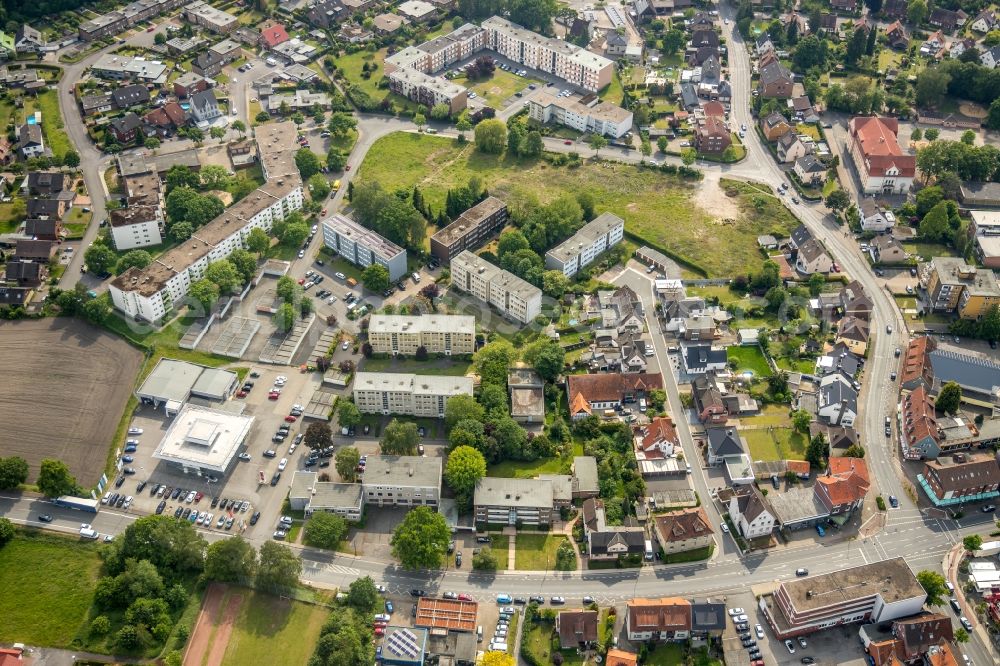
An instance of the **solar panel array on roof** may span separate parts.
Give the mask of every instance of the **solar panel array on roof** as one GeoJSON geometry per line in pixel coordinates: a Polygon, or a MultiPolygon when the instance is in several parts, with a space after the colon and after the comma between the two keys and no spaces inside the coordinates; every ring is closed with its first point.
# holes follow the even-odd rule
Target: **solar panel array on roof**
{"type": "Polygon", "coordinates": [[[421,651],[417,643],[417,637],[410,631],[406,629],[399,629],[392,634],[389,638],[387,648],[389,651],[399,656],[406,657],[412,660],[417,658],[421,651]]]}

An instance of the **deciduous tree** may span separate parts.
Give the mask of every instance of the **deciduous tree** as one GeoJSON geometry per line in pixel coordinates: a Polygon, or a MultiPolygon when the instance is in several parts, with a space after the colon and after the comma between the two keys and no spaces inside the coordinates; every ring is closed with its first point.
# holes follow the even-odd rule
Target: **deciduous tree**
{"type": "Polygon", "coordinates": [[[507,128],[503,121],[494,118],[480,122],[475,128],[475,141],[477,149],[484,153],[493,154],[498,154],[502,153],[507,141],[507,128]]]}
{"type": "Polygon", "coordinates": [[[347,533],[348,527],[346,522],[342,517],[335,514],[319,511],[313,513],[306,523],[304,530],[304,540],[307,546],[330,549],[335,549],[347,533]]]}
{"type": "Polygon", "coordinates": [[[15,489],[21,484],[26,482],[29,472],[29,467],[27,461],[23,458],[19,456],[12,456],[4,458],[0,458],[0,490],[10,490],[15,489]]]}
{"type": "Polygon", "coordinates": [[[477,450],[469,446],[459,446],[449,453],[444,472],[445,480],[454,492],[459,503],[467,507],[471,505],[472,494],[478,481],[486,475],[486,462],[482,454],[477,450]]]}
{"type": "Polygon", "coordinates": [[[307,447],[314,451],[328,447],[332,444],[332,431],[329,425],[324,422],[314,422],[309,425],[306,430],[303,442],[307,447]]]}
{"type": "Polygon", "coordinates": [[[391,542],[393,554],[405,569],[435,569],[440,567],[451,539],[451,531],[443,515],[425,506],[419,506],[409,511],[394,532],[391,542]]]}
{"type": "Polygon", "coordinates": [[[335,460],[335,466],[338,473],[342,480],[349,483],[353,483],[357,478],[357,470],[360,460],[360,454],[355,447],[346,447],[341,449],[336,453],[335,460]]]}
{"type": "Polygon", "coordinates": [[[380,447],[382,455],[412,455],[416,454],[419,436],[416,424],[412,422],[403,422],[393,418],[385,428],[380,443],[380,447]]]}
{"type": "Polygon", "coordinates": [[[36,484],[40,492],[51,499],[63,495],[71,495],[77,490],[76,478],[71,474],[67,465],[60,460],[52,459],[42,459],[40,466],[40,472],[36,484]]]}
{"type": "Polygon", "coordinates": [[[204,574],[207,579],[222,582],[248,582],[252,580],[256,572],[257,564],[257,553],[252,545],[245,541],[240,534],[233,537],[213,542],[207,547],[204,574]]]}
{"type": "Polygon", "coordinates": [[[260,548],[259,562],[256,577],[257,586],[266,590],[290,589],[298,586],[299,578],[302,568],[301,560],[288,546],[272,541],[266,541],[260,548]]]}

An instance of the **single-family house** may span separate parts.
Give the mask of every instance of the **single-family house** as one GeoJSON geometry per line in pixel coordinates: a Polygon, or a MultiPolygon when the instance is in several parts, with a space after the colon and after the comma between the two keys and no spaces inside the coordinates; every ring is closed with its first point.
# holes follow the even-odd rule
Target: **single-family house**
{"type": "Polygon", "coordinates": [[[762,98],[767,99],[773,98],[788,99],[792,97],[794,82],[792,73],[780,62],[772,62],[760,68],[758,89],[762,98]]]}
{"type": "Polygon", "coordinates": [[[111,94],[114,107],[118,109],[127,109],[134,106],[148,104],[150,100],[149,92],[145,86],[137,84],[132,84],[113,90],[111,94]]]}
{"type": "Polygon", "coordinates": [[[890,230],[895,225],[896,219],[894,214],[891,209],[883,206],[871,198],[862,198],[858,205],[858,209],[861,226],[864,231],[869,231],[880,233],[890,230]]]}
{"type": "Polygon", "coordinates": [[[764,117],[761,121],[761,129],[765,137],[769,141],[775,141],[785,134],[791,132],[792,129],[786,118],[781,114],[775,111],[764,117]]]}
{"type": "Polygon", "coordinates": [[[826,166],[819,161],[814,154],[806,154],[796,159],[793,168],[794,172],[804,184],[814,186],[821,185],[824,181],[827,170],[826,166]]]}
{"type": "Polygon", "coordinates": [[[727,611],[724,603],[708,601],[693,601],[691,605],[692,624],[691,633],[692,638],[705,640],[711,637],[720,639],[727,626],[727,611]]]}
{"type": "Polygon", "coordinates": [[[680,442],[676,428],[672,420],[668,417],[654,417],[648,424],[634,428],[635,444],[638,452],[646,459],[665,458],[673,455],[676,449],[680,448],[680,442]]]}
{"type": "Polygon", "coordinates": [[[386,35],[394,33],[400,29],[404,25],[409,23],[406,19],[396,14],[383,13],[374,17],[373,23],[376,33],[382,35],[386,35]]]}
{"type": "Polygon", "coordinates": [[[909,44],[909,36],[907,32],[900,21],[896,20],[886,28],[885,33],[888,43],[892,49],[905,50],[909,44]]]}
{"type": "Polygon", "coordinates": [[[598,610],[567,610],[557,613],[555,627],[562,649],[585,649],[593,646],[598,641],[598,610]]]}
{"type": "Polygon", "coordinates": [[[1000,46],[995,46],[989,49],[984,50],[980,56],[980,62],[985,68],[994,69],[1000,64],[1000,46]]]}
{"type": "Polygon", "coordinates": [[[841,313],[848,317],[855,317],[866,321],[870,321],[873,304],[871,297],[867,295],[860,281],[854,280],[842,288],[838,295],[841,313]]]}
{"type": "Polygon", "coordinates": [[[794,162],[807,154],[811,149],[806,143],[802,141],[801,137],[793,131],[789,131],[780,136],[777,141],[777,154],[779,162],[784,163],[794,162]]]}
{"type": "Polygon", "coordinates": [[[610,560],[628,556],[638,556],[645,553],[646,533],[644,528],[639,526],[607,526],[603,499],[592,497],[585,500],[582,505],[583,523],[587,558],[593,560],[610,560]]]}
{"type": "Polygon", "coordinates": [[[17,53],[36,53],[40,51],[45,47],[47,43],[40,31],[33,28],[27,24],[22,24],[17,30],[14,35],[14,45],[17,53]]]}
{"type": "Polygon", "coordinates": [[[757,56],[759,57],[769,52],[773,52],[775,49],[773,42],[767,32],[765,31],[756,38],[755,45],[755,51],[757,56]]]}
{"type": "Polygon", "coordinates": [[[955,11],[941,7],[937,7],[932,10],[927,22],[933,26],[941,28],[944,32],[951,33],[959,26],[963,25],[969,16],[960,9],[955,11]]]}
{"type": "Polygon", "coordinates": [[[824,376],[820,381],[818,408],[818,418],[828,425],[852,427],[857,416],[858,409],[857,402],[858,392],[854,385],[854,380],[841,372],[833,372],[824,376]]]}
{"type": "Polygon", "coordinates": [[[845,344],[853,353],[864,356],[870,336],[870,332],[869,321],[852,315],[849,315],[842,318],[838,325],[836,341],[845,344]]]}
{"type": "Polygon", "coordinates": [[[810,239],[797,249],[795,265],[796,270],[805,275],[811,275],[815,273],[828,273],[832,271],[833,265],[833,261],[827,253],[822,245],[815,239],[810,239]]]}
{"type": "Polygon", "coordinates": [[[809,97],[805,95],[802,95],[788,100],[788,107],[795,118],[801,122],[808,123],[816,123],[820,121],[820,117],[809,97]]]}
{"type": "Polygon", "coordinates": [[[172,101],[148,112],[143,118],[146,128],[147,134],[156,134],[162,138],[172,135],[175,131],[187,123],[187,114],[178,102],[172,101]]]}
{"type": "Polygon", "coordinates": [[[757,487],[751,484],[737,487],[729,500],[728,509],[730,517],[740,534],[746,539],[754,539],[769,536],[776,525],[776,516],[770,505],[757,487]]]}
{"type": "Polygon", "coordinates": [[[988,8],[981,11],[972,22],[970,26],[974,31],[985,34],[997,28],[1000,23],[998,19],[997,14],[994,10],[988,8]]]}
{"type": "Polygon", "coordinates": [[[18,130],[18,150],[21,154],[23,158],[27,159],[44,155],[45,149],[41,126],[36,124],[32,124],[24,123],[18,130]]]}
{"type": "Polygon", "coordinates": [[[112,119],[109,125],[109,129],[119,144],[129,144],[135,141],[140,134],[142,123],[138,115],[132,112],[128,112],[124,116],[112,119]]]}
{"type": "Polygon", "coordinates": [[[909,256],[900,242],[894,237],[888,234],[884,234],[875,237],[870,243],[871,250],[875,261],[881,264],[888,265],[904,263],[908,260],[909,256]]]}
{"type": "Polygon", "coordinates": [[[714,372],[711,372],[696,376],[692,383],[692,404],[698,416],[700,422],[704,424],[719,425],[725,424],[729,415],[723,403],[723,395],[718,385],[718,380],[714,372]]]}
{"type": "Polygon", "coordinates": [[[208,89],[194,94],[190,97],[191,107],[191,114],[195,121],[199,123],[209,123],[222,116],[222,112],[215,97],[214,90],[208,89]]]}
{"type": "Polygon", "coordinates": [[[261,46],[267,49],[273,49],[279,45],[289,40],[290,38],[284,26],[279,23],[275,23],[261,29],[259,37],[259,42],[261,46]]]}
{"type": "Polygon", "coordinates": [[[686,374],[697,375],[713,371],[719,372],[726,369],[728,362],[726,349],[716,349],[709,345],[689,345],[682,350],[682,360],[686,374]]]}
{"type": "Polygon", "coordinates": [[[694,507],[656,516],[653,521],[653,532],[660,547],[664,553],[669,554],[690,551],[708,547],[713,541],[713,529],[703,507],[694,507]]]}
{"type": "Polygon", "coordinates": [[[629,640],[635,643],[650,641],[677,641],[689,639],[691,629],[691,602],[673,596],[668,598],[653,599],[635,598],[626,603],[626,633],[629,640]]]}
{"type": "Polygon", "coordinates": [[[736,428],[731,426],[725,427],[710,426],[706,428],[705,433],[707,445],[707,460],[709,465],[716,466],[723,463],[726,457],[743,455],[748,447],[736,428]]]}

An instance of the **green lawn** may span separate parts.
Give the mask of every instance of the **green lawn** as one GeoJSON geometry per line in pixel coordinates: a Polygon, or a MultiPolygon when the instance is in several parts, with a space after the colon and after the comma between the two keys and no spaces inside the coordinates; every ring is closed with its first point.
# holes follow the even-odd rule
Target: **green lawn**
{"type": "Polygon", "coordinates": [[[464,376],[469,371],[471,363],[469,361],[456,358],[432,359],[425,361],[418,361],[412,358],[400,357],[391,357],[387,358],[372,358],[363,360],[360,364],[359,370],[366,372],[395,372],[449,376],[464,376]]]}
{"type": "Polygon", "coordinates": [[[491,533],[491,537],[492,541],[490,545],[497,562],[497,571],[503,571],[507,570],[509,563],[509,536],[497,533],[491,533]]]}
{"type": "Polygon", "coordinates": [[[0,204],[0,233],[14,233],[23,221],[23,214],[16,218],[14,214],[14,202],[9,203],[4,203],[0,204]]]}
{"type": "Polygon", "coordinates": [[[276,666],[305,664],[312,653],[321,628],[328,616],[328,611],[323,607],[295,601],[291,601],[256,592],[233,588],[230,592],[248,595],[244,600],[239,617],[235,625],[222,662],[223,666],[238,666],[257,662],[262,654],[268,654],[268,663],[276,666]]]}
{"type": "Polygon", "coordinates": [[[515,569],[533,571],[554,569],[557,549],[566,538],[564,535],[544,534],[532,534],[520,533],[516,535],[515,556],[515,569]]]}
{"type": "Polygon", "coordinates": [[[811,373],[815,368],[815,359],[803,358],[793,359],[785,357],[777,357],[775,360],[777,366],[783,370],[794,372],[811,373]]]}
{"type": "MultiPolygon", "coordinates": [[[[543,458],[533,461],[526,461],[506,460],[491,466],[488,471],[488,476],[507,478],[533,478],[541,474],[551,474],[568,473],[568,465],[572,463],[557,457],[543,458]]],[[[583,456],[583,451],[582,443],[574,443],[573,456],[583,456]]]]}
{"type": "Polygon", "coordinates": [[[64,154],[72,147],[68,136],[64,130],[64,123],[60,112],[56,90],[49,90],[34,97],[26,97],[24,111],[26,116],[36,110],[42,111],[42,127],[45,143],[55,156],[61,159],[64,154]]]}
{"type": "Polygon", "coordinates": [[[345,78],[353,85],[358,86],[375,99],[382,99],[388,91],[378,88],[378,82],[384,77],[384,60],[387,54],[387,48],[382,48],[373,53],[363,49],[352,54],[346,54],[336,59],[336,66],[343,70],[345,78]],[[367,78],[362,78],[362,67],[367,63],[376,65],[377,69],[367,78]]]}
{"type": "Polygon", "coordinates": [[[758,415],[750,417],[741,418],[740,423],[749,426],[774,426],[789,427],[791,424],[788,407],[783,405],[767,405],[758,415]]]}
{"type": "Polygon", "coordinates": [[[582,657],[577,654],[576,649],[560,650],[558,639],[554,632],[554,624],[547,622],[536,622],[530,628],[526,627],[522,636],[522,644],[524,649],[535,658],[535,663],[542,664],[550,664],[554,654],[561,653],[563,658],[561,663],[567,666],[575,666],[583,663],[582,657]]]}
{"type": "Polygon", "coordinates": [[[645,664],[648,666],[679,666],[685,663],[683,646],[676,643],[663,643],[655,646],[655,648],[649,652],[645,664]]]}
{"type": "Polygon", "coordinates": [[[603,100],[613,104],[620,105],[624,96],[624,90],[616,69],[613,73],[612,82],[607,86],[598,92],[599,97],[603,100]]]}
{"type": "Polygon", "coordinates": [[[790,427],[773,427],[769,429],[753,430],[742,430],[741,435],[746,439],[750,449],[750,455],[753,460],[773,461],[778,460],[804,460],[808,438],[801,433],[795,432],[790,427]]]}
{"type": "Polygon", "coordinates": [[[651,170],[624,165],[587,163],[577,168],[553,167],[543,160],[501,157],[479,153],[471,143],[461,148],[452,139],[407,133],[395,133],[377,140],[360,168],[359,178],[377,180],[388,187],[409,189],[418,184],[432,209],[442,208],[449,188],[466,185],[471,175],[479,177],[491,193],[501,198],[520,200],[534,195],[543,202],[580,191],[589,191],[600,204],[600,212],[609,211],[626,219],[626,229],[655,245],[667,248],[701,266],[711,275],[726,276],[756,271],[764,263],[755,240],[760,233],[772,233],[786,237],[796,221],[772,195],[757,197],[762,201],[760,211],[754,205],[753,194],[743,194],[734,186],[742,211],[738,219],[730,221],[719,220],[693,203],[694,189],[701,186],[651,170]]]}
{"type": "Polygon", "coordinates": [[[765,377],[771,374],[771,369],[760,347],[756,346],[732,346],[727,349],[727,356],[730,362],[736,361],[737,365],[735,373],[740,374],[746,371],[752,371],[755,377],[765,377]]]}
{"type": "Polygon", "coordinates": [[[16,538],[0,549],[0,619],[0,642],[18,642],[53,647],[68,647],[84,621],[91,605],[101,563],[94,543],[81,543],[78,538],[64,538],[32,531],[20,531],[16,538]]]}
{"type": "Polygon", "coordinates": [[[714,550],[714,543],[708,546],[693,550],[677,553],[665,554],[663,560],[665,564],[676,564],[703,561],[711,557],[714,550]]]}
{"type": "Polygon", "coordinates": [[[917,242],[908,241],[902,243],[903,247],[910,255],[922,258],[923,261],[928,261],[934,257],[952,257],[956,256],[954,249],[949,245],[935,243],[917,242]]]}
{"type": "Polygon", "coordinates": [[[496,108],[501,108],[503,101],[512,96],[515,92],[525,89],[528,85],[534,83],[538,85],[538,81],[529,77],[522,77],[500,69],[495,69],[491,76],[483,80],[470,81],[463,75],[453,78],[452,82],[465,87],[474,92],[490,106],[496,108]]]}

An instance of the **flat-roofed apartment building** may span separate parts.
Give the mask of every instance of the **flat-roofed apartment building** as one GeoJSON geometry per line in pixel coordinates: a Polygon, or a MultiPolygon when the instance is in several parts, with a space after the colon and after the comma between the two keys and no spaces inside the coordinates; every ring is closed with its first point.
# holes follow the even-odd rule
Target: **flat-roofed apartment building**
{"type": "Polygon", "coordinates": [[[201,0],[197,1],[185,6],[185,18],[189,21],[216,33],[226,34],[234,30],[239,25],[238,18],[201,0]]]}
{"type": "Polygon", "coordinates": [[[926,286],[931,302],[932,308],[936,311],[954,312],[964,319],[979,319],[995,304],[1000,304],[1000,289],[995,275],[991,269],[980,269],[973,265],[967,265],[963,258],[947,257],[934,257],[930,263],[929,274],[926,286]]]}
{"type": "Polygon", "coordinates": [[[156,205],[138,204],[130,202],[127,208],[122,208],[109,211],[109,225],[114,246],[118,251],[122,251],[159,244],[163,241],[161,232],[163,223],[160,206],[156,205]]]}
{"type": "Polygon", "coordinates": [[[353,220],[341,214],[335,214],[329,219],[323,222],[323,233],[325,245],[339,253],[346,260],[363,268],[375,263],[385,266],[389,272],[390,280],[395,281],[407,274],[406,250],[353,220]]]}
{"type": "Polygon", "coordinates": [[[467,210],[451,223],[431,236],[431,254],[443,262],[448,262],[461,251],[478,249],[487,240],[502,230],[506,224],[509,216],[506,204],[496,197],[490,196],[467,210]]]}
{"type": "Polygon", "coordinates": [[[358,372],[355,377],[353,389],[354,401],[361,413],[392,414],[410,415],[421,417],[444,418],[446,401],[456,395],[473,395],[473,380],[469,377],[455,377],[431,375],[420,375],[404,373],[384,373],[358,372]]]}
{"type": "Polygon", "coordinates": [[[421,346],[427,353],[448,355],[459,354],[472,354],[475,350],[475,317],[465,315],[428,315],[418,316],[375,314],[370,317],[368,339],[374,352],[395,355],[414,355],[421,346]]]}
{"type": "Polygon", "coordinates": [[[602,253],[623,240],[624,220],[610,212],[605,212],[585,225],[570,238],[547,252],[545,258],[546,268],[561,271],[569,278],[591,263],[602,253]]]}
{"type": "Polygon", "coordinates": [[[591,132],[616,138],[620,138],[630,130],[633,124],[633,113],[617,105],[601,101],[593,94],[580,99],[573,97],[562,97],[545,92],[535,94],[529,101],[529,117],[541,123],[553,122],[573,128],[581,132],[591,132]]]}
{"type": "Polygon", "coordinates": [[[926,593],[905,561],[900,557],[814,576],[783,582],[773,594],[760,597],[760,606],[773,630],[779,639],[808,634],[834,626],[861,622],[881,623],[919,613],[926,598],[926,593]]]}
{"type": "Polygon", "coordinates": [[[590,91],[600,90],[611,83],[614,65],[612,61],[562,40],[545,37],[500,17],[494,16],[482,22],[482,26],[487,32],[487,48],[494,50],[504,57],[531,68],[555,75],[575,85],[590,91]]]}
{"type": "Polygon", "coordinates": [[[399,456],[369,455],[362,481],[364,501],[366,505],[387,506],[418,506],[423,505],[436,507],[439,503],[441,486],[442,466],[441,458],[429,458],[417,456],[399,456]]]}
{"type": "Polygon", "coordinates": [[[542,293],[540,289],[520,278],[486,261],[466,249],[452,259],[450,265],[452,286],[461,291],[469,294],[497,308],[501,313],[515,321],[525,324],[531,321],[540,314],[542,293]]]}
{"type": "Polygon", "coordinates": [[[300,176],[294,165],[295,125],[290,121],[267,126],[267,131],[257,133],[258,151],[267,182],[195,232],[191,237],[162,255],[144,268],[131,267],[112,282],[109,289],[115,307],[130,316],[157,322],[186,296],[191,284],[201,278],[209,263],[226,258],[236,249],[245,247],[245,239],[254,227],[269,231],[275,221],[282,220],[293,211],[301,209],[303,204],[303,190],[300,176]],[[268,137],[284,137],[280,141],[268,137]],[[265,146],[269,153],[265,158],[265,146]]]}
{"type": "Polygon", "coordinates": [[[409,99],[431,107],[437,104],[444,104],[448,106],[450,113],[458,113],[467,106],[467,89],[442,77],[436,76],[414,69],[403,68],[395,71],[388,75],[390,90],[409,99]]]}
{"type": "Polygon", "coordinates": [[[474,513],[477,526],[500,525],[546,527],[550,525],[555,507],[555,494],[552,480],[485,477],[477,481],[474,493],[474,513]]]}

